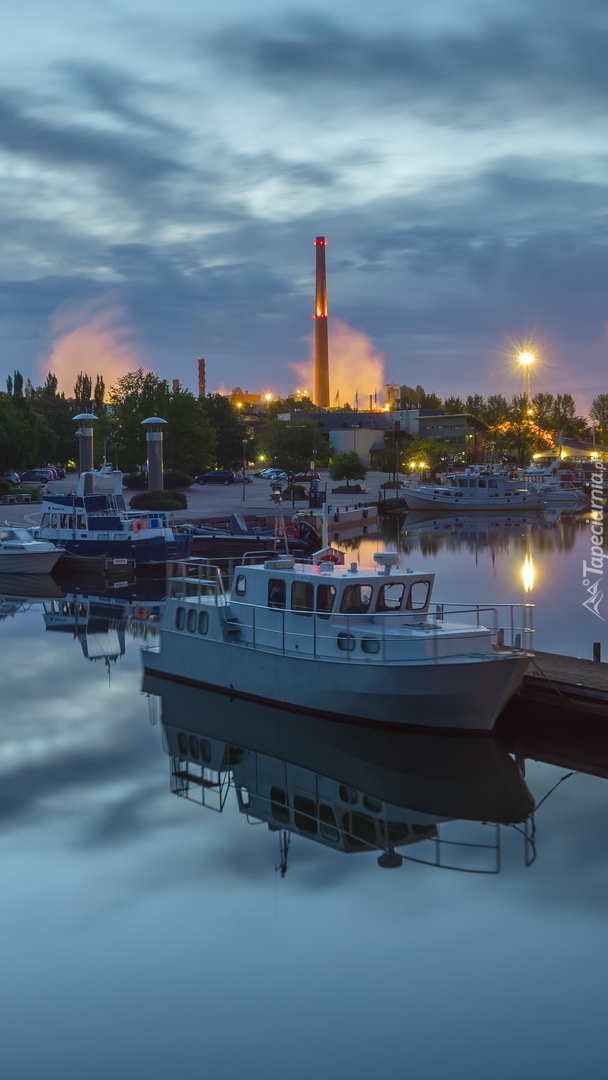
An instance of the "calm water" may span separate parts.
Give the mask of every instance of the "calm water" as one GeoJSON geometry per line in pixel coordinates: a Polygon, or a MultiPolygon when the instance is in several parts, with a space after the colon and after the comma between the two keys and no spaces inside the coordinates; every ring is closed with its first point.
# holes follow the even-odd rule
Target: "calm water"
{"type": "MultiPolygon", "coordinates": [[[[0,898],[4,985],[2,1062],[9,1080],[161,1078],[186,1069],[188,1075],[286,1077],[468,1078],[597,1075],[604,1058],[604,958],[608,944],[607,781],[577,772],[561,782],[528,822],[492,825],[526,815],[531,794],[538,803],[570,770],[528,760],[524,777],[502,746],[454,740],[374,738],[334,725],[257,710],[196,691],[162,688],[162,697],[142,694],[139,651],[159,601],[151,588],[112,627],[104,610],[79,612],[78,630],[62,621],[52,597],[4,604],[0,627],[2,738],[0,746],[3,886],[0,898]],[[167,751],[181,735],[232,771],[236,787],[218,786],[185,785],[167,751]],[[306,797],[349,813],[350,847],[331,825],[312,835],[306,797]],[[299,832],[290,832],[268,793],[282,786],[300,793],[299,832]],[[383,844],[378,804],[394,838],[405,840],[403,865],[389,870],[377,865],[383,844]]],[[[539,648],[589,656],[593,640],[608,646],[603,622],[583,608],[582,561],[588,552],[586,526],[562,522],[546,529],[530,522],[433,529],[409,528],[400,538],[409,565],[436,569],[438,600],[496,602],[533,599],[539,648]],[[534,563],[535,585],[526,594],[520,572],[526,554],[534,563]]],[[[377,544],[366,539],[358,556],[366,559],[377,544]]]]}

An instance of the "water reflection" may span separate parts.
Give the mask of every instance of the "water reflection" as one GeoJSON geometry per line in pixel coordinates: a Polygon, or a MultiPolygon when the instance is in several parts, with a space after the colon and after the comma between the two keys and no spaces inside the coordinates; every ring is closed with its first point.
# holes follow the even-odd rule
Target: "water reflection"
{"type": "Polygon", "coordinates": [[[522,822],[533,812],[534,802],[518,764],[502,745],[490,739],[387,733],[321,720],[234,699],[146,674],[142,690],[159,697],[165,750],[169,756],[171,792],[204,808],[222,812],[232,791],[239,810],[250,823],[264,823],[279,836],[278,869],[286,873],[290,840],[294,835],[347,855],[375,851],[379,867],[397,867],[406,859],[452,869],[494,874],[500,867],[500,825],[522,822]],[[443,827],[456,822],[469,822],[467,834],[443,827]]]}
{"type": "Polygon", "coordinates": [[[529,551],[539,554],[553,551],[572,552],[577,535],[587,525],[585,514],[580,512],[545,512],[515,514],[509,513],[454,515],[434,515],[422,512],[408,513],[401,523],[396,540],[400,549],[407,553],[418,551],[424,554],[435,554],[441,550],[456,551],[464,548],[473,551],[489,551],[495,554],[512,550],[521,551],[528,547],[529,551]]]}

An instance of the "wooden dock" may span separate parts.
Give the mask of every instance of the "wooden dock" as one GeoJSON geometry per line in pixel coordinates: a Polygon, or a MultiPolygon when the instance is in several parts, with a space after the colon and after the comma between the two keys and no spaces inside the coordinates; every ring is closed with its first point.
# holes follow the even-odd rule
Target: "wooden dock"
{"type": "Polygon", "coordinates": [[[562,713],[587,714],[608,719],[608,664],[574,657],[542,652],[537,652],[530,664],[517,700],[523,705],[547,708],[562,713]]]}

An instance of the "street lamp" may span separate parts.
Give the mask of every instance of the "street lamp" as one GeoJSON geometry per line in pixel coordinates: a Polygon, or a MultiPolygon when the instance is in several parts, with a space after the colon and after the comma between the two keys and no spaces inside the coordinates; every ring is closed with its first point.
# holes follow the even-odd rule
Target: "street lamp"
{"type": "Polygon", "coordinates": [[[243,438],[242,443],[242,470],[243,474],[242,481],[242,498],[245,502],[246,471],[247,463],[247,452],[248,440],[243,438]]]}
{"type": "Polygon", "coordinates": [[[536,358],[532,352],[524,351],[518,354],[517,359],[518,363],[522,366],[524,383],[524,394],[528,402],[531,398],[531,391],[530,387],[531,383],[531,365],[535,362],[536,358]]]}

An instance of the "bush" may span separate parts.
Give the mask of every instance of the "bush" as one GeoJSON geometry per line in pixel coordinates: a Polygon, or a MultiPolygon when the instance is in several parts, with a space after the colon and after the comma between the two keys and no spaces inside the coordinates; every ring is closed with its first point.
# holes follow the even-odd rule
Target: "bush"
{"type": "Polygon", "coordinates": [[[142,489],[146,487],[147,478],[145,474],[141,473],[132,473],[128,474],[124,474],[122,480],[124,487],[128,489],[142,489]]]}
{"type": "Polygon", "coordinates": [[[350,495],[357,494],[364,494],[367,490],[357,483],[356,485],[352,486],[341,485],[332,489],[332,494],[346,494],[350,495]]]}
{"type": "Polygon", "coordinates": [[[194,477],[184,471],[174,470],[169,470],[164,473],[164,485],[165,489],[172,489],[190,487],[194,482],[194,477]]]}
{"type": "Polygon", "coordinates": [[[187,509],[187,498],[182,492],[176,491],[169,493],[165,491],[146,491],[134,495],[130,501],[130,508],[136,510],[167,511],[174,511],[187,509]]]}

